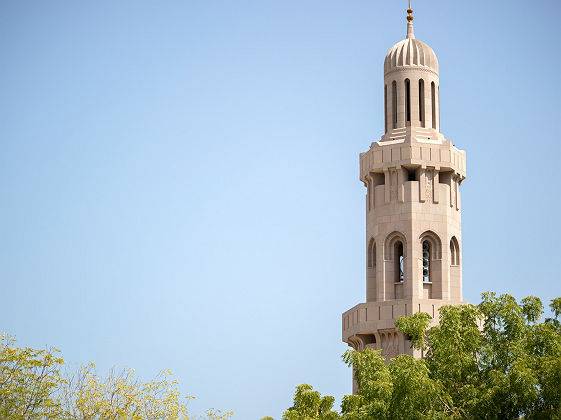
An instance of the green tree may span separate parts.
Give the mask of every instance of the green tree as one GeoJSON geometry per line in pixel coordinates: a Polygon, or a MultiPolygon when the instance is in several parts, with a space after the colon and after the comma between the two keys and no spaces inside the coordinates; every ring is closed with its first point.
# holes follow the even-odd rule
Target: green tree
{"type": "Polygon", "coordinates": [[[380,355],[380,350],[376,351],[366,348],[363,352],[347,351],[343,357],[346,363],[354,369],[360,395],[345,396],[341,405],[342,418],[346,420],[385,419],[432,419],[443,418],[446,408],[443,399],[443,390],[439,383],[431,379],[429,370],[424,360],[417,360],[407,355],[400,355],[387,365],[384,357],[380,355]]]}
{"type": "MultiPolygon", "coordinates": [[[[400,355],[387,364],[380,352],[366,348],[363,352],[347,351],[342,359],[353,369],[359,395],[344,396],[341,406],[341,418],[345,420],[394,419],[466,419],[470,418],[493,419],[561,419],[561,298],[553,299],[550,306],[554,316],[541,322],[544,310],[540,298],[530,296],[519,301],[507,294],[498,296],[494,293],[483,293],[480,305],[444,306],[439,310],[439,325],[429,328],[431,316],[420,313],[398,319],[395,326],[410,337],[413,348],[425,350],[425,358],[418,361],[407,355],[400,355]]],[[[317,406],[318,392],[312,405],[317,406]]],[[[303,419],[320,417],[293,417],[303,419]]]]}
{"type": "Polygon", "coordinates": [[[194,398],[186,396],[182,399],[177,388],[177,381],[170,380],[171,372],[163,371],[154,380],[144,383],[135,378],[133,369],[124,369],[120,371],[113,369],[104,377],[97,373],[93,362],[66,376],[66,380],[61,383],[60,394],[67,417],[85,419],[93,418],[114,419],[128,418],[132,419],[155,418],[188,418],[186,405],[182,402],[194,398]]]}
{"type": "Polygon", "coordinates": [[[311,419],[327,420],[338,419],[339,417],[338,413],[332,410],[334,402],[334,398],[330,396],[326,396],[322,397],[318,391],[314,391],[311,385],[303,384],[298,386],[297,386],[294,398],[293,406],[285,411],[283,415],[283,420],[313,420],[311,419]]]}
{"type": "MultiPolygon", "coordinates": [[[[427,354],[425,359],[431,378],[442,386],[445,391],[442,397],[449,415],[460,418],[464,417],[473,410],[473,406],[478,400],[480,379],[479,364],[479,352],[483,343],[483,337],[479,328],[481,321],[481,313],[477,308],[471,305],[462,306],[445,306],[440,309],[440,324],[429,329],[427,335],[427,354]]],[[[407,333],[406,329],[402,330],[407,333]]]]}
{"type": "MultiPolygon", "coordinates": [[[[53,418],[78,419],[194,419],[188,415],[186,404],[192,397],[181,397],[177,381],[171,379],[171,371],[163,371],[151,381],[143,382],[134,377],[134,369],[112,370],[106,377],[98,374],[93,363],[75,370],[69,370],[63,375],[60,370],[65,361],[58,355],[58,349],[37,350],[26,347],[22,349],[15,346],[14,338],[7,335],[0,335],[0,418],[18,419],[53,418]]],[[[202,418],[217,420],[229,419],[234,413],[211,409],[206,411],[202,418]]]]}
{"type": "Polygon", "coordinates": [[[59,418],[62,414],[62,408],[59,400],[56,395],[59,386],[61,382],[60,369],[64,362],[58,355],[59,351],[54,348],[43,350],[38,350],[27,347],[19,348],[15,346],[15,339],[11,336],[4,334],[0,334],[0,418],[59,418]]]}
{"type": "Polygon", "coordinates": [[[358,385],[361,394],[357,396],[345,396],[342,403],[342,413],[346,419],[374,418],[385,418],[389,411],[390,399],[393,392],[393,385],[390,372],[385,363],[385,359],[380,355],[380,351],[374,351],[367,349],[363,352],[348,351],[342,356],[345,363],[353,368],[354,372],[354,378],[358,385]]]}

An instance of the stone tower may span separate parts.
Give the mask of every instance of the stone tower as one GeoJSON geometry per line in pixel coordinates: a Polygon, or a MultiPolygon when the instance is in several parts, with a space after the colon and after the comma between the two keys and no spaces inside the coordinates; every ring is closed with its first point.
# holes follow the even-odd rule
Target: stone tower
{"type": "Polygon", "coordinates": [[[342,315],[342,340],[358,351],[367,347],[382,350],[382,355],[389,359],[403,353],[419,357],[423,355],[411,349],[407,337],[395,329],[395,322],[399,317],[419,312],[428,312],[437,323],[439,306],[462,303],[461,242],[461,212],[459,187],[466,175],[466,155],[440,134],[439,68],[436,54],[428,45],[416,39],[414,35],[412,9],[408,8],[407,37],[393,46],[386,55],[384,66],[385,133],[378,142],[372,143],[368,151],[360,155],[360,178],[366,187],[366,302],[357,305],[342,315]]]}

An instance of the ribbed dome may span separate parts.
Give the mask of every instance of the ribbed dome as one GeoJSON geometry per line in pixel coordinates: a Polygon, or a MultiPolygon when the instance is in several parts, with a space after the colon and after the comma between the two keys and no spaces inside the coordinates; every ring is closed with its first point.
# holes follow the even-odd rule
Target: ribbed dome
{"type": "Polygon", "coordinates": [[[438,61],[435,52],[426,44],[414,38],[412,24],[408,28],[408,33],[407,38],[394,45],[389,51],[386,56],[384,66],[384,73],[386,74],[398,68],[404,68],[409,66],[413,66],[431,69],[437,73],[439,70],[438,61]]]}

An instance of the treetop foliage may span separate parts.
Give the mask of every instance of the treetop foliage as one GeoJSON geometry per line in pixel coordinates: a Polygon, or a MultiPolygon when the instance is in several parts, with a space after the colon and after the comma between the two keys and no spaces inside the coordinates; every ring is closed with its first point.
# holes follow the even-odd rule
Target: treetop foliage
{"type": "MultiPolygon", "coordinates": [[[[431,318],[428,314],[420,313],[398,319],[395,326],[409,337],[412,347],[423,351],[425,358],[418,360],[408,355],[400,355],[387,362],[379,350],[368,348],[361,352],[349,350],[342,356],[345,363],[353,369],[359,394],[344,396],[339,413],[333,409],[334,397],[323,396],[310,385],[299,385],[296,389],[293,405],[283,415],[284,420],[378,420],[400,419],[407,420],[440,419],[561,419],[561,298],[553,299],[549,305],[554,316],[543,320],[544,306],[539,298],[531,296],[518,301],[510,295],[485,292],[479,305],[445,306],[439,309],[439,325],[430,328],[431,318]]],[[[185,404],[193,397],[182,397],[170,371],[165,370],[148,383],[136,378],[132,369],[112,370],[105,376],[99,375],[93,362],[76,370],[63,370],[64,361],[55,347],[43,350],[16,347],[14,337],[0,334],[0,418],[20,419],[192,419],[185,404]]],[[[202,418],[221,420],[230,418],[234,413],[210,409],[202,418]]],[[[273,420],[267,416],[261,420],[273,420]]]]}
{"type": "Polygon", "coordinates": [[[283,419],[288,420],[300,420],[317,419],[319,418],[327,420],[335,419],[339,418],[338,413],[332,410],[334,402],[334,398],[330,396],[321,397],[320,393],[313,390],[312,386],[306,384],[297,386],[294,401],[294,406],[288,409],[283,415],[283,419]]]}
{"type": "Polygon", "coordinates": [[[333,419],[355,420],[412,419],[561,419],[561,299],[553,299],[550,306],[554,316],[540,323],[545,309],[539,298],[531,296],[518,301],[510,295],[485,292],[479,305],[445,306],[439,310],[439,325],[429,328],[431,318],[428,314],[420,313],[398,319],[395,327],[409,336],[412,347],[424,350],[425,359],[417,360],[408,355],[399,355],[387,364],[380,351],[367,348],[361,352],[350,350],[343,355],[344,362],[354,369],[354,378],[358,385],[358,395],[348,395],[343,398],[340,414],[332,411],[333,398],[327,396],[323,397],[309,385],[301,385],[297,387],[293,406],[284,413],[284,420],[333,419]]]}
{"type": "MultiPolygon", "coordinates": [[[[93,362],[76,370],[60,373],[65,361],[59,355],[59,350],[52,348],[41,350],[16,347],[14,338],[5,334],[0,336],[0,418],[15,419],[194,419],[187,412],[186,402],[194,397],[181,397],[177,381],[171,379],[172,373],[167,370],[163,371],[150,382],[142,382],[135,377],[133,369],[113,370],[105,377],[99,375],[93,362]]],[[[224,420],[233,416],[231,412],[223,413],[218,410],[210,409],[201,417],[216,420],[224,420]]]]}

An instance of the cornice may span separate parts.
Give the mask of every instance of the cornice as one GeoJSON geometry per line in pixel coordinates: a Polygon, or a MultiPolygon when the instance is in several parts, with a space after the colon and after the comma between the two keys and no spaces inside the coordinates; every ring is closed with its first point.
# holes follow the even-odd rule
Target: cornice
{"type": "Polygon", "coordinates": [[[417,66],[408,66],[406,67],[397,67],[386,73],[384,73],[384,77],[396,72],[413,71],[418,71],[430,73],[434,74],[437,77],[439,77],[439,73],[430,68],[417,66]]]}

